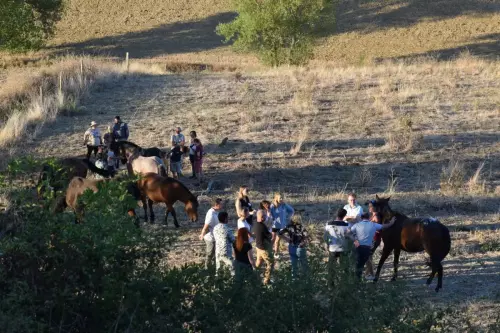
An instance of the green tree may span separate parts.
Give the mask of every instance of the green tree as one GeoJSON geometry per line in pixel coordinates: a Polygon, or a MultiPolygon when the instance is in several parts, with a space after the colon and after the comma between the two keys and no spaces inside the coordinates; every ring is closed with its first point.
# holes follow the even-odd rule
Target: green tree
{"type": "Polygon", "coordinates": [[[55,24],[61,17],[63,9],[63,0],[2,0],[0,3],[0,49],[15,51],[21,51],[32,50],[40,48],[48,37],[52,35],[55,24]]]}
{"type": "Polygon", "coordinates": [[[234,41],[234,47],[243,51],[257,52],[262,61],[273,66],[284,64],[298,65],[306,63],[312,52],[313,33],[320,20],[322,11],[325,7],[325,0],[237,0],[235,4],[239,16],[232,22],[217,25],[217,34],[225,37],[225,42],[234,41]]]}

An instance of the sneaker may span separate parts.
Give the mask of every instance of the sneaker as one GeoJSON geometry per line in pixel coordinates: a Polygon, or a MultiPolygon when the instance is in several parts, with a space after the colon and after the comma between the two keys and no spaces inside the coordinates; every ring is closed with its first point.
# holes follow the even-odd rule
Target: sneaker
{"type": "Polygon", "coordinates": [[[365,279],[369,281],[372,281],[376,278],[372,275],[368,275],[364,277],[366,278],[365,279]]]}
{"type": "Polygon", "coordinates": [[[196,176],[192,175],[194,176],[190,176],[189,179],[196,179],[196,176]]]}

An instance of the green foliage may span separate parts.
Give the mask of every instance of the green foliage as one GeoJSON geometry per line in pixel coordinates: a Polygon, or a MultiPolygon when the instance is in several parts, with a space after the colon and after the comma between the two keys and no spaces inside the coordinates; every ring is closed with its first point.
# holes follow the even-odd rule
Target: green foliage
{"type": "Polygon", "coordinates": [[[63,8],[63,4],[62,0],[2,0],[0,3],[0,49],[16,51],[23,51],[37,49],[43,46],[44,40],[52,34],[55,23],[60,19],[63,8]]]}
{"type": "Polygon", "coordinates": [[[306,63],[312,52],[313,33],[322,16],[322,11],[325,7],[325,0],[239,0],[234,3],[239,16],[231,23],[219,24],[217,28],[217,33],[225,37],[226,42],[234,41],[234,47],[243,51],[257,52],[264,62],[273,66],[284,64],[300,65],[306,63]]]}
{"type": "MultiPolygon", "coordinates": [[[[160,229],[152,230],[137,227],[132,219],[125,213],[137,203],[127,193],[127,183],[113,180],[100,183],[98,193],[88,191],[78,200],[86,207],[82,224],[74,224],[72,213],[52,214],[30,199],[29,191],[19,190],[12,212],[20,222],[7,236],[0,239],[0,332],[10,333],[27,332],[335,332],[427,332],[437,325],[450,326],[445,320],[448,312],[427,310],[404,293],[405,283],[363,283],[354,278],[354,258],[349,256],[330,266],[325,260],[325,252],[311,244],[309,250],[309,270],[294,281],[291,277],[289,264],[280,263],[281,268],[273,273],[274,282],[269,286],[264,286],[256,272],[251,272],[243,279],[234,280],[226,271],[215,277],[198,264],[188,264],[181,267],[170,267],[164,258],[174,237],[160,229]]],[[[10,164],[12,171],[29,169],[32,163],[17,161],[10,164]]]]}

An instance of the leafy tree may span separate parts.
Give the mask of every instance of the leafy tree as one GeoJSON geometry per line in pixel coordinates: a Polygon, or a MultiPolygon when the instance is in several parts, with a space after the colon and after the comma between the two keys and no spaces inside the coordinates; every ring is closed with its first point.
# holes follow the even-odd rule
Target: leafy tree
{"type": "Polygon", "coordinates": [[[243,51],[257,52],[263,61],[273,66],[284,64],[298,65],[307,62],[312,52],[313,33],[321,18],[322,11],[325,7],[325,0],[237,0],[235,4],[239,16],[232,22],[217,25],[217,33],[225,37],[225,42],[234,41],[234,47],[243,51]]]}
{"type": "Polygon", "coordinates": [[[46,38],[52,35],[55,24],[61,17],[63,6],[63,0],[2,0],[0,3],[0,49],[4,49],[14,51],[23,51],[37,49],[42,46],[46,38]]]}

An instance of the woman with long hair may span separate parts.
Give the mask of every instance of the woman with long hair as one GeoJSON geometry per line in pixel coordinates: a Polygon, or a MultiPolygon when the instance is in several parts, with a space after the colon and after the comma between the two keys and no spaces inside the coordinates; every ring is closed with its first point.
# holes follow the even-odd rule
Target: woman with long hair
{"type": "Polygon", "coordinates": [[[264,213],[264,223],[270,230],[272,222],[271,209],[270,211],[271,204],[272,203],[267,200],[262,200],[259,205],[260,211],[261,209],[264,213]]]}
{"type": "Polygon", "coordinates": [[[247,230],[250,236],[250,242],[253,242],[253,237],[251,229],[252,229],[252,226],[247,222],[249,214],[249,211],[247,207],[244,207],[243,209],[238,216],[239,216],[239,218],[237,222],[237,226],[238,230],[243,228],[247,230]]]}
{"type": "Polygon", "coordinates": [[[246,216],[246,220],[250,227],[253,225],[253,216],[254,210],[252,207],[252,205],[248,196],[248,188],[245,184],[239,188],[239,189],[235,203],[235,206],[237,215],[241,217],[243,213],[243,209],[247,208],[249,213],[247,217],[246,216]]]}
{"type": "MultiPolygon", "coordinates": [[[[365,275],[366,280],[373,280],[374,278],[373,259],[373,255],[381,242],[381,235],[380,231],[377,231],[374,236],[373,242],[370,255],[368,260],[366,264],[365,275]]],[[[382,224],[382,215],[376,211],[373,205],[374,201],[369,201],[368,204],[370,216],[370,221],[378,224],[382,224]]]]}
{"type": "Polygon", "coordinates": [[[253,257],[253,251],[252,246],[249,239],[249,231],[245,228],[239,228],[237,234],[236,240],[234,243],[233,247],[235,255],[235,271],[237,279],[241,277],[254,269],[255,265],[253,257]]]}
{"type": "Polygon", "coordinates": [[[192,169],[192,176],[189,178],[193,179],[196,179],[195,165],[195,161],[196,149],[194,141],[197,137],[197,135],[196,131],[191,131],[190,134],[190,139],[191,137],[189,148],[189,158],[192,169]]]}
{"type": "Polygon", "coordinates": [[[284,202],[282,195],[278,192],[274,193],[274,198],[271,204],[270,209],[271,216],[273,220],[272,231],[272,239],[274,250],[274,256],[277,260],[279,257],[279,249],[280,237],[279,232],[287,227],[292,218],[294,214],[294,209],[289,205],[284,202]]]}

